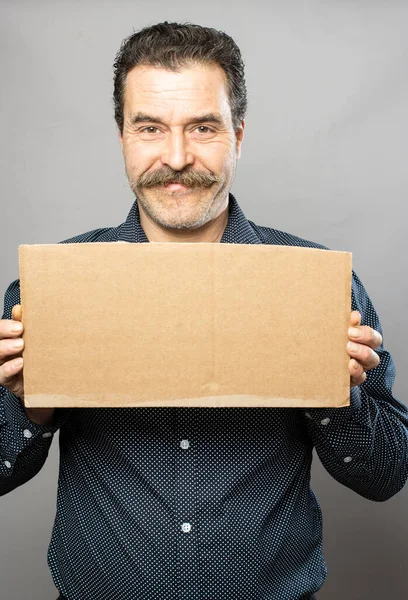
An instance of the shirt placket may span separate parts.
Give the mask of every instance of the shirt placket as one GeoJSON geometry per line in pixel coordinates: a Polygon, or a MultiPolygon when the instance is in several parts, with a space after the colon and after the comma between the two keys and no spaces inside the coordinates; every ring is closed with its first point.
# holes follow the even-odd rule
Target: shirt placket
{"type": "Polygon", "coordinates": [[[176,412],[176,450],[177,454],[176,467],[176,514],[177,540],[177,567],[179,600],[193,600],[197,594],[197,587],[199,563],[198,558],[198,525],[196,519],[196,506],[197,476],[196,459],[197,445],[195,419],[196,409],[178,408],[176,412]]]}

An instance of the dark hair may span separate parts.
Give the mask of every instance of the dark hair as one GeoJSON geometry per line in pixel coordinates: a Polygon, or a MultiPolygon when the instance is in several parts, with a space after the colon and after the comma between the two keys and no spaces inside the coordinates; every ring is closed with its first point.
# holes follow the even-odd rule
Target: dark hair
{"type": "Polygon", "coordinates": [[[215,29],[187,23],[186,24],[164,22],[152,26],[146,27],[124,39],[114,61],[114,94],[113,94],[115,118],[119,130],[123,133],[123,119],[124,95],[126,76],[132,68],[138,65],[148,65],[176,71],[193,63],[206,64],[218,64],[224,71],[226,75],[227,87],[234,129],[238,127],[245,116],[247,105],[247,96],[244,72],[244,65],[239,48],[231,37],[224,33],[215,29]]]}

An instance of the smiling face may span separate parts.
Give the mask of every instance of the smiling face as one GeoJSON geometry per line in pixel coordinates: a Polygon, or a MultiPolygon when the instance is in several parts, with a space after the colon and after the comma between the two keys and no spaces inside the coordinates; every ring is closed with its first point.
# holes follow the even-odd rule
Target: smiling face
{"type": "Polygon", "coordinates": [[[125,88],[123,133],[119,135],[130,185],[138,200],[141,213],[161,228],[168,230],[193,230],[204,226],[218,217],[228,206],[228,195],[232,185],[242,142],[244,123],[234,132],[224,70],[215,65],[201,65],[195,64],[175,72],[150,66],[140,65],[132,69],[127,75],[125,88]]]}

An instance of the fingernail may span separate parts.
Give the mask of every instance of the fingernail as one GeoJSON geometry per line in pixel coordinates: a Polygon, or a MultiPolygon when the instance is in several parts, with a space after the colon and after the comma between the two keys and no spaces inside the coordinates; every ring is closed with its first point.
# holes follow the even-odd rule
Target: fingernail
{"type": "Polygon", "coordinates": [[[22,339],[21,338],[16,340],[15,340],[12,346],[12,349],[16,350],[20,350],[23,347],[24,343],[22,339]]]}
{"type": "Polygon", "coordinates": [[[357,338],[361,337],[361,330],[357,328],[353,327],[350,327],[348,331],[349,337],[357,338]]]}
{"type": "Polygon", "coordinates": [[[11,332],[14,333],[19,333],[21,332],[23,328],[22,323],[18,322],[15,322],[11,327],[11,332]]]}
{"type": "Polygon", "coordinates": [[[22,358],[18,358],[14,360],[13,363],[16,368],[21,367],[23,364],[23,360],[22,358]]]}
{"type": "Polygon", "coordinates": [[[359,350],[359,345],[352,342],[348,342],[348,349],[353,352],[358,352],[359,350]]]}

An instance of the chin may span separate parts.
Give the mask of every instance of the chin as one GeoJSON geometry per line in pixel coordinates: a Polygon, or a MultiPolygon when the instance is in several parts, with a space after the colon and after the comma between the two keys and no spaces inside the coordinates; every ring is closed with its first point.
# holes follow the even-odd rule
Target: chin
{"type": "Polygon", "coordinates": [[[141,194],[138,197],[140,202],[144,210],[157,225],[168,230],[196,230],[203,226],[214,218],[215,210],[213,193],[210,198],[194,198],[194,191],[191,192],[162,193],[157,195],[153,193],[141,194]]]}
{"type": "Polygon", "coordinates": [[[193,230],[198,229],[204,225],[208,221],[202,219],[196,220],[198,219],[164,219],[166,220],[159,221],[158,224],[167,229],[180,230],[193,230]]]}
{"type": "Polygon", "coordinates": [[[154,215],[154,219],[158,224],[167,229],[190,230],[198,229],[211,219],[206,210],[204,214],[200,211],[199,215],[196,211],[182,211],[175,209],[172,210],[164,211],[154,215]]]}

